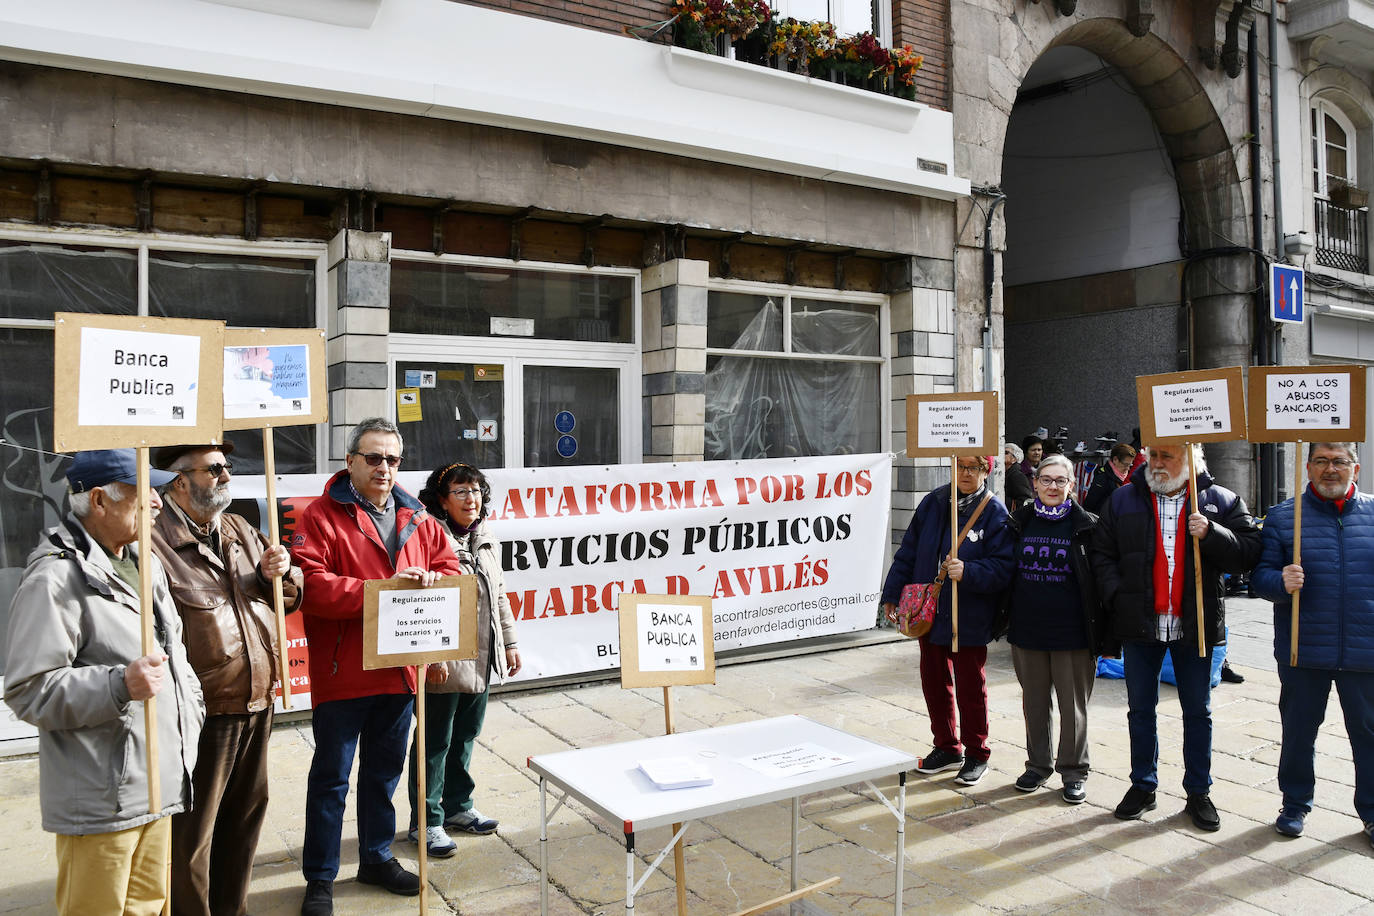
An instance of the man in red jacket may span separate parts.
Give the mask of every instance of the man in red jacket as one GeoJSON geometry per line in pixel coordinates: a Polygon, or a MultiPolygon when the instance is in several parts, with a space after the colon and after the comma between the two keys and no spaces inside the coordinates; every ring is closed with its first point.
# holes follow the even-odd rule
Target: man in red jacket
{"type": "Polygon", "coordinates": [[[303,511],[293,540],[292,557],[305,576],[305,597],[301,605],[309,651],[315,751],[308,779],[302,868],[307,885],[301,916],[331,916],[333,883],[339,868],[342,823],[354,751],[360,748],[357,799],[360,883],[378,885],[395,894],[418,895],[419,880],[392,856],[390,846],[395,833],[395,814],[391,799],[402,772],[407,751],[415,685],[414,668],[363,669],[363,586],[368,579],[407,578],[428,587],[439,577],[460,571],[443,529],[414,497],[394,485],[404,445],[397,426],[384,418],[368,418],[359,423],[350,435],[345,468],[329,480],[322,495],[303,511]]]}

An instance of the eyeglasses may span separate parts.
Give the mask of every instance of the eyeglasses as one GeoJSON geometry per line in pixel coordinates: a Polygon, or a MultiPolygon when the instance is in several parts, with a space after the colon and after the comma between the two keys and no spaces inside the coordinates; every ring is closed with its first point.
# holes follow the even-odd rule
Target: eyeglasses
{"type": "Polygon", "coordinates": [[[1070,482],[1069,478],[1061,477],[1055,477],[1037,476],[1037,480],[1041,483],[1047,486],[1061,489],[1067,487],[1070,482]]]}
{"type": "Polygon", "coordinates": [[[1329,466],[1341,471],[1349,469],[1355,463],[1347,458],[1340,458],[1330,459],[1323,457],[1309,459],[1309,464],[1316,469],[1320,470],[1324,470],[1329,466]]]}
{"type": "Polygon", "coordinates": [[[402,459],[399,455],[385,455],[377,453],[368,453],[354,452],[353,454],[360,457],[371,467],[376,467],[380,465],[383,460],[392,468],[398,467],[402,459]]]}
{"type": "Polygon", "coordinates": [[[448,491],[448,495],[461,499],[465,499],[474,496],[481,496],[481,491],[477,488],[459,488],[448,491]]]}
{"type": "Polygon", "coordinates": [[[958,472],[965,474],[974,474],[986,472],[986,465],[980,463],[975,465],[957,464],[958,472]]]}
{"type": "Polygon", "coordinates": [[[203,471],[208,473],[211,477],[216,478],[220,477],[223,472],[232,472],[233,468],[231,462],[226,461],[222,463],[216,463],[205,466],[186,468],[181,471],[182,474],[195,471],[203,471]]]}

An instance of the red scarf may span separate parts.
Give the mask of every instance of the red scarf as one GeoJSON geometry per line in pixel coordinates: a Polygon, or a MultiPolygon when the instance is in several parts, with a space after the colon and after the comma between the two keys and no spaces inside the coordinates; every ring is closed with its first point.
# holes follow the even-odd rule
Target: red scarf
{"type": "Polygon", "coordinates": [[[1181,617],[1187,534],[1187,511],[1180,511],[1174,547],[1174,574],[1171,582],[1168,575],[1168,566],[1164,551],[1158,499],[1151,493],[1151,502],[1155,515],[1156,545],[1153,568],[1154,609],[1157,614],[1168,614],[1174,617],[1181,617]]]}
{"type": "Polygon", "coordinates": [[[1343,511],[1344,504],[1353,496],[1355,489],[1355,483],[1351,484],[1345,495],[1337,499],[1330,500],[1321,495],[1310,482],[1308,490],[1321,501],[1332,503],[1335,507],[1338,515],[1343,511]]]}

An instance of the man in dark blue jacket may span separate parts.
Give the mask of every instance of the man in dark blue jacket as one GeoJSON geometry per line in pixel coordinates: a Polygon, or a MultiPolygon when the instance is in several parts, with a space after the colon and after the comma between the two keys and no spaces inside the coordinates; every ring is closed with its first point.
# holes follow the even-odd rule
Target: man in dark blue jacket
{"type": "Polygon", "coordinates": [[[1274,602],[1275,653],[1281,684],[1279,707],[1282,726],[1282,745],[1277,774],[1283,805],[1274,826],[1282,836],[1301,836],[1306,815],[1311,811],[1315,786],[1314,746],[1333,682],[1339,695],[1355,766],[1354,805],[1366,835],[1374,844],[1374,498],[1355,489],[1360,467],[1354,443],[1313,443],[1306,466],[1310,485],[1302,495],[1301,565],[1293,564],[1294,499],[1290,499],[1273,508],[1266,519],[1261,560],[1251,580],[1256,593],[1274,602]],[[1296,665],[1290,665],[1291,595],[1301,591],[1296,665]]]}
{"type": "Polygon", "coordinates": [[[1156,807],[1158,748],[1156,714],[1163,657],[1168,651],[1174,666],[1183,721],[1183,787],[1188,797],[1185,809],[1199,829],[1216,831],[1221,823],[1209,793],[1211,744],[1210,681],[1212,648],[1225,642],[1223,573],[1247,572],[1259,558],[1261,536],[1243,501],[1235,493],[1215,484],[1207,473],[1200,448],[1195,447],[1198,511],[1189,513],[1189,457],[1184,446],[1168,445],[1150,448],[1148,461],[1105,503],[1094,540],[1093,567],[1115,637],[1122,642],[1128,701],[1128,727],[1131,749],[1131,787],[1113,813],[1122,820],[1133,820],[1156,807]],[[1198,539],[1201,557],[1202,609],[1197,607],[1192,539],[1198,539]],[[1199,655],[1198,613],[1202,614],[1204,654],[1199,655]]]}

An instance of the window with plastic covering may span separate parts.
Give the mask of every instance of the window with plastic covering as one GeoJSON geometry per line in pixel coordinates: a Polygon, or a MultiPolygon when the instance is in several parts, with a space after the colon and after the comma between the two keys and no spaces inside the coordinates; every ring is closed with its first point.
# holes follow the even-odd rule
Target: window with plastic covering
{"type": "Polygon", "coordinates": [[[788,294],[711,290],[708,295],[707,368],[705,383],[705,456],[708,460],[792,457],[876,452],[882,448],[881,380],[885,362],[882,354],[881,303],[834,301],[788,294]]]}
{"type": "MultiPolygon", "coordinates": [[[[59,311],[127,315],[147,314],[152,316],[225,320],[231,326],[316,327],[317,257],[276,257],[163,248],[152,242],[119,245],[102,238],[69,233],[60,237],[69,241],[0,236],[0,628],[0,644],[7,629],[9,604],[28,555],[43,530],[57,523],[65,512],[67,457],[52,454],[53,396],[53,315],[59,311]]],[[[315,426],[300,426],[274,431],[277,473],[313,473],[317,470],[315,426]]],[[[262,473],[261,435],[256,429],[229,433],[236,448],[233,457],[236,473],[262,473]]]]}

